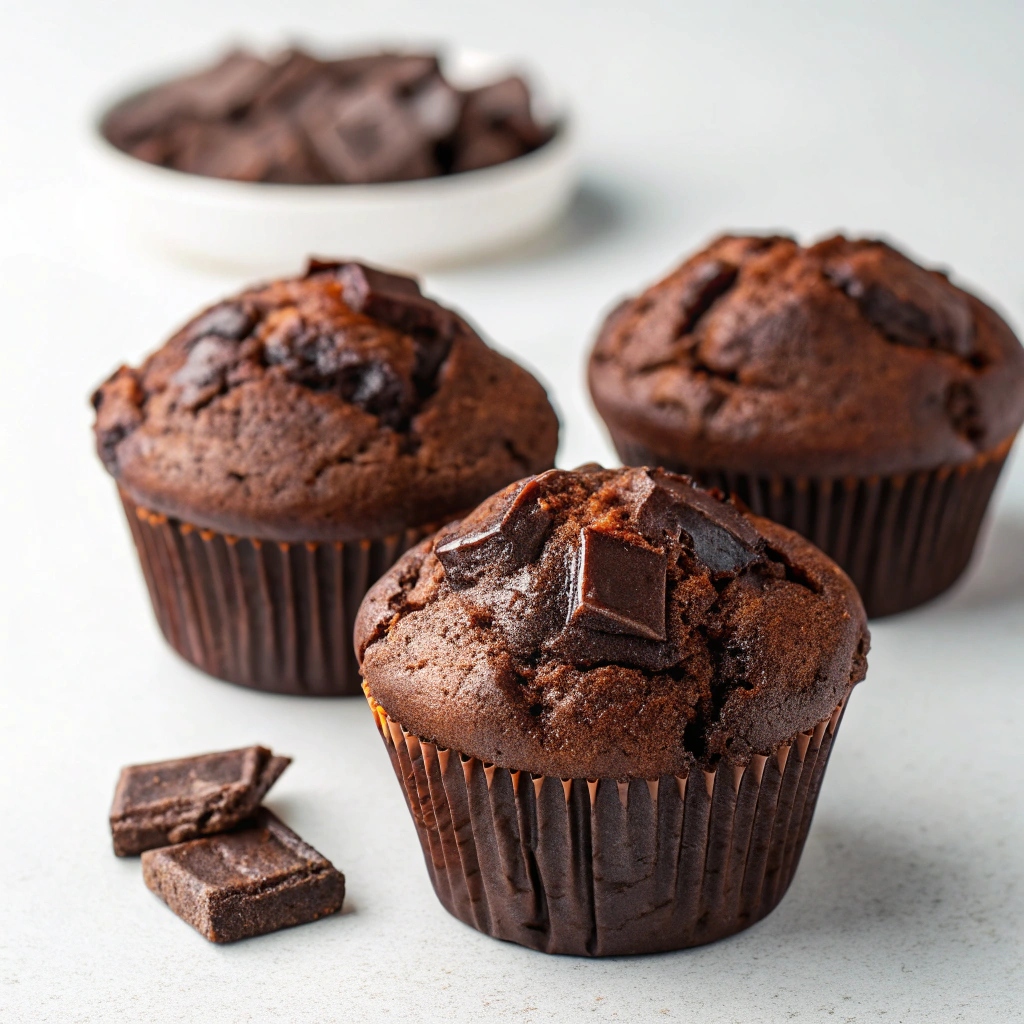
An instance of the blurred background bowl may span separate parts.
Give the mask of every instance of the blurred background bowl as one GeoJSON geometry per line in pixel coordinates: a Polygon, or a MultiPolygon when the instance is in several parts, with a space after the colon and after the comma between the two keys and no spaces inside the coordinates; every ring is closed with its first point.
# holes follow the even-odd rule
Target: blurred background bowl
{"type": "Polygon", "coordinates": [[[414,271],[455,264],[502,251],[541,233],[566,211],[577,185],[576,145],[570,113],[535,71],[511,60],[476,51],[456,50],[443,54],[444,75],[459,87],[472,87],[511,73],[520,73],[528,80],[536,114],[557,127],[553,139],[529,154],[492,167],[422,180],[373,184],[301,185],[233,181],[193,175],[147,163],[116,149],[99,129],[109,109],[140,89],[128,90],[104,106],[93,122],[88,149],[111,215],[147,244],[176,259],[232,271],[269,273],[291,271],[311,254],[347,255],[414,271]]]}

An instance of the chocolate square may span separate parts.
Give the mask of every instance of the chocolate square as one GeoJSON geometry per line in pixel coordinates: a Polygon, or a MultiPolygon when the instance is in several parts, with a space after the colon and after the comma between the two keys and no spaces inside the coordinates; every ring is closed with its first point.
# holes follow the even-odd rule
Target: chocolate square
{"type": "Polygon", "coordinates": [[[226,943],[305,923],[341,910],[344,898],[344,877],[329,861],[302,840],[267,809],[261,808],[250,827],[147,852],[142,857],[143,878],[148,888],[159,896],[176,914],[212,942],[226,943]]]}
{"type": "Polygon", "coordinates": [[[716,577],[738,573],[752,563],[763,559],[764,541],[747,519],[731,505],[720,502],[705,492],[660,470],[653,470],[650,475],[647,489],[638,499],[636,517],[640,531],[655,544],[668,533],[680,530],[689,536],[696,556],[716,577]]]}
{"type": "Polygon", "coordinates": [[[579,571],[575,606],[570,613],[570,622],[603,632],[632,635],[652,640],[665,640],[667,557],[664,552],[652,549],[625,536],[588,527],[582,531],[579,571]]]}
{"type": "Polygon", "coordinates": [[[232,828],[252,815],[269,789],[290,763],[290,758],[274,755],[263,746],[251,747],[162,762],[125,767],[121,772],[110,814],[114,851],[119,856],[127,856],[232,828]]]}

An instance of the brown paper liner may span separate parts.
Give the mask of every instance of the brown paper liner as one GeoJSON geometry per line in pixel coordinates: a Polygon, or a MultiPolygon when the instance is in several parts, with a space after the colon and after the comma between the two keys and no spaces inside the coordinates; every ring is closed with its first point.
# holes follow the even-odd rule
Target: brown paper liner
{"type": "Polygon", "coordinates": [[[344,542],[288,543],[233,536],[200,528],[140,507],[120,493],[158,622],[167,641],[182,657],[210,675],[245,686],[279,693],[328,696],[359,695],[360,680],[352,642],[354,620],[365,592],[402,553],[436,528],[428,525],[383,538],[344,542]]]}
{"type": "Polygon", "coordinates": [[[895,476],[828,478],[765,476],[698,467],[667,458],[613,431],[615,446],[626,465],[657,465],[692,476],[701,483],[738,496],[756,514],[777,521],[810,539],[844,569],[859,590],[869,617],[880,617],[909,609],[939,595],[957,580],[969,562],[992,494],[1014,438],[962,465],[895,476]]]}
{"type": "Polygon", "coordinates": [[[561,779],[508,771],[415,737],[366,694],[411,811],[435,892],[446,909],[460,920],[489,935],[550,953],[602,956],[660,952],[708,943],[745,929],[771,912],[785,894],[800,858],[835,735],[848,697],[824,722],[744,766],[723,761],[714,772],[694,770],[687,777],[665,776],[655,780],[561,779]]]}

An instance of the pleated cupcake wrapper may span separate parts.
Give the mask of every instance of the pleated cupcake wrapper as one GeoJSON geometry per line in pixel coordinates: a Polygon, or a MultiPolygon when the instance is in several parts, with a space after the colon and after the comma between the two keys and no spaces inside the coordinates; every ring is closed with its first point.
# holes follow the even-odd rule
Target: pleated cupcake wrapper
{"type": "Polygon", "coordinates": [[[449,913],[486,934],[546,952],[594,956],[656,952],[704,944],[745,929],[769,913],[785,894],[800,858],[832,745],[848,696],[828,718],[767,756],[754,756],[746,766],[722,761],[717,770],[649,780],[563,779],[510,771],[418,738],[388,716],[363,687],[411,811],[435,892],[449,913]]]}
{"type": "Polygon", "coordinates": [[[122,492],[121,496],[160,629],[169,643],[181,656],[210,675],[249,687],[281,693],[331,696],[360,694],[360,681],[351,636],[358,608],[369,586],[406,550],[436,528],[431,525],[382,538],[343,542],[288,543],[233,536],[197,527],[139,507],[122,492]]]}
{"type": "Polygon", "coordinates": [[[1014,439],[961,465],[902,475],[820,479],[805,477],[763,476],[689,466],[683,462],[668,462],[651,450],[622,436],[613,436],[620,456],[629,465],[657,465],[691,475],[703,484],[739,496],[755,513],[790,527],[812,541],[845,570],[859,590],[870,618],[906,610],[933,598],[951,586],[968,566],[990,498],[1014,439]]]}

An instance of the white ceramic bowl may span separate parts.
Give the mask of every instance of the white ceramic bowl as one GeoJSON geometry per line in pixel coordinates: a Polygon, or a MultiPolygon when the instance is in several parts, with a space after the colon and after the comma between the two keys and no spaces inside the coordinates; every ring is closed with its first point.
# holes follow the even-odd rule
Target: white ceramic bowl
{"type": "MultiPolygon", "coordinates": [[[[113,215],[123,219],[130,231],[174,257],[240,271],[289,272],[312,254],[353,256],[395,267],[418,270],[494,253],[539,233],[564,213],[576,187],[576,149],[571,121],[566,110],[555,104],[536,75],[527,71],[537,114],[560,125],[554,138],[535,152],[491,168],[417,181],[360,185],[288,185],[229,181],[188,174],[152,165],[117,150],[100,133],[101,113],[92,126],[89,149],[113,215]]],[[[470,50],[444,56],[444,73],[454,83],[467,86],[498,77],[516,64],[470,50]]]]}

